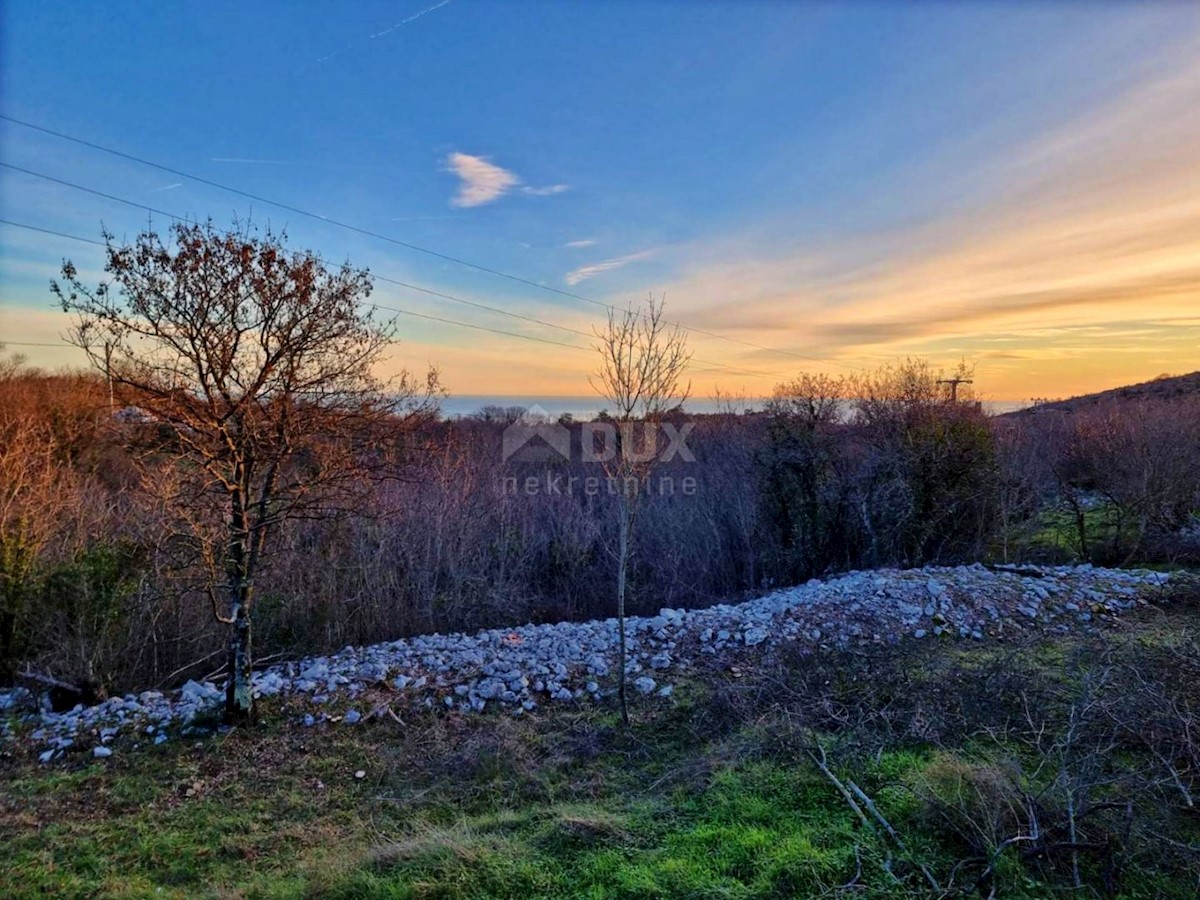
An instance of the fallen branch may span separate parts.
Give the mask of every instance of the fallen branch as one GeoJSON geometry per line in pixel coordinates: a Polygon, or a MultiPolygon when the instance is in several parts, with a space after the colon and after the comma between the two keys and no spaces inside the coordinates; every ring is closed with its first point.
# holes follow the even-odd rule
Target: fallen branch
{"type": "MultiPolygon", "coordinates": [[[[280,652],[252,660],[252,670],[258,670],[262,665],[282,660],[291,661],[299,658],[296,653],[280,652]]],[[[206,682],[212,681],[219,677],[227,675],[228,661],[204,676],[200,680],[206,682]]],[[[228,653],[228,648],[222,649],[204,658],[206,660],[219,653],[228,653]]]]}
{"type": "Polygon", "coordinates": [[[812,750],[807,751],[809,756],[820,771],[841,794],[843,798],[865,827],[870,827],[870,820],[844,783],[828,768],[826,752],[818,743],[817,748],[820,754],[819,758],[812,750]]]}
{"type": "MultiPolygon", "coordinates": [[[[806,752],[820,771],[840,793],[851,809],[858,816],[864,827],[873,828],[871,819],[874,818],[884,832],[903,853],[908,853],[906,846],[895,830],[882,814],[868,795],[852,781],[844,783],[836,776],[828,766],[827,754],[818,742],[815,753],[811,749],[806,752]],[[870,818],[864,810],[864,805],[871,812],[870,818]]],[[[941,888],[937,880],[927,866],[918,862],[918,867],[933,890],[942,893],[941,888]]],[[[883,865],[884,870],[898,884],[900,880],[890,868],[891,860],[890,855],[883,865]]]]}
{"type": "MultiPolygon", "coordinates": [[[[850,789],[862,803],[902,852],[908,852],[905,844],[893,827],[878,809],[873,800],[851,779],[847,784],[850,789]]],[[[940,884],[925,864],[917,862],[917,864],[930,886],[936,891],[941,892],[940,884]]]]}
{"type": "Polygon", "coordinates": [[[853,780],[846,781],[848,787],[862,804],[866,808],[885,831],[893,840],[900,849],[906,849],[902,840],[871,799],[853,780]]]}
{"type": "Polygon", "coordinates": [[[43,673],[27,670],[18,674],[18,679],[29,681],[49,687],[54,687],[78,693],[81,689],[78,685],[72,684],[43,673]]]}
{"type": "Polygon", "coordinates": [[[174,681],[176,677],[182,674],[192,668],[200,665],[216,656],[228,653],[228,649],[223,647],[198,659],[188,663],[159,680],[153,689],[158,690],[174,681]]]}

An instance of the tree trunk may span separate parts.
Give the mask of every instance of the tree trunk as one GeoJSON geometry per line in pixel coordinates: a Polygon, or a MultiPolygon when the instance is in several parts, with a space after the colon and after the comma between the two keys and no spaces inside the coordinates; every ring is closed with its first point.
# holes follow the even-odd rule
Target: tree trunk
{"type": "Polygon", "coordinates": [[[619,648],[618,696],[623,725],[629,726],[629,717],[627,703],[627,689],[626,662],[627,656],[625,618],[625,602],[630,523],[629,521],[628,498],[622,497],[619,531],[617,599],[617,609],[619,648]]]}
{"type": "Polygon", "coordinates": [[[18,662],[16,658],[16,627],[17,619],[16,614],[4,609],[0,614],[0,685],[6,686],[14,683],[18,668],[18,662]]]}
{"type": "Polygon", "coordinates": [[[1073,509],[1077,534],[1077,540],[1082,563],[1090,561],[1090,555],[1087,536],[1087,526],[1085,512],[1080,503],[1072,496],[1069,501],[1073,509]]]}
{"type": "Polygon", "coordinates": [[[253,713],[253,700],[251,683],[252,667],[251,644],[251,626],[248,590],[244,584],[239,583],[231,586],[232,614],[233,621],[230,627],[229,672],[226,688],[225,719],[228,724],[244,723],[251,720],[253,713]]]}

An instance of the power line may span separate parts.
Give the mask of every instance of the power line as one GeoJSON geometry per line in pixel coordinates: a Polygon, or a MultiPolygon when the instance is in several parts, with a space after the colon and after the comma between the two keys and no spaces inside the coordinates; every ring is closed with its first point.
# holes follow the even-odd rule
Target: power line
{"type": "MultiPolygon", "coordinates": [[[[413,251],[485,273],[600,307],[613,312],[624,312],[619,307],[570,291],[565,290],[422,246],[265,197],[82,138],[0,113],[0,119],[44,134],[218,189],[327,224],[342,228],[413,251]]],[[[677,321],[664,320],[668,324],[702,335],[752,348],[808,361],[825,362],[852,368],[856,367],[830,359],[805,355],[689,326],[677,321]]]]}
{"type": "MultiPolygon", "coordinates": [[[[153,213],[177,221],[185,222],[191,219],[143,203],[125,198],[6,162],[0,161],[0,166],[65,187],[153,213]]],[[[495,313],[590,337],[586,332],[498,308],[388,277],[372,274],[373,278],[454,302],[458,302],[495,313]]],[[[103,242],[25,224],[5,221],[6,224],[103,246],[107,246],[103,242]]]]}
{"type": "MultiPolygon", "coordinates": [[[[589,353],[592,348],[536,336],[523,334],[406,309],[371,303],[372,308],[451,325],[565,348],[589,353]]],[[[1,224],[33,231],[52,234],[56,236],[102,246],[106,245],[95,240],[5,219],[0,219],[1,224]]],[[[9,346],[53,348],[72,345],[68,342],[46,343],[7,341],[0,341],[0,345],[9,346]]],[[[722,371],[699,366],[695,368],[707,371],[722,371]]],[[[170,214],[159,211],[164,215],[170,214]]]]}
{"type": "MultiPolygon", "coordinates": [[[[373,275],[377,280],[494,313],[579,335],[592,339],[594,335],[583,331],[488,305],[381,275],[373,275]]],[[[0,166],[71,189],[87,193],[108,200],[140,209],[178,221],[190,221],[190,219],[155,207],[62,179],[13,164],[0,161],[0,166]]],[[[724,364],[698,358],[694,361],[713,367],[707,371],[725,371],[728,374],[756,377],[778,378],[777,374],[760,372],[739,367],[730,367],[724,364]]],[[[18,226],[47,232],[103,246],[103,242],[67,235],[30,226],[18,226]]]]}
{"type": "MultiPolygon", "coordinates": [[[[544,326],[574,333],[587,337],[593,337],[586,332],[473,301],[411,283],[379,275],[373,273],[372,277],[378,280],[447,300],[460,303],[491,312],[527,321],[544,326]]],[[[0,166],[72,189],[88,193],[101,198],[140,209],[178,221],[189,221],[188,218],[135,201],[9,163],[0,161],[0,166]]],[[[29,225],[0,219],[1,223],[106,247],[104,242],[29,225]]]]}
{"type": "Polygon", "coordinates": [[[8,162],[0,161],[0,166],[18,172],[72,189],[90,194],[115,202],[126,205],[179,221],[191,221],[186,217],[182,217],[140,202],[134,201],[114,195],[92,188],[19,166],[8,162]]]}
{"type": "Polygon", "coordinates": [[[184,178],[258,202],[277,207],[289,212],[349,230],[424,254],[486,273],[584,301],[605,305],[585,297],[528,279],[395,238],[264,197],[134,155],[81,138],[31,123],[0,113],[0,119],[64,140],[184,178]]]}
{"type": "MultiPolygon", "coordinates": [[[[375,308],[456,326],[491,332],[500,335],[548,344],[552,344],[580,351],[588,351],[590,348],[504,330],[432,315],[401,308],[370,304],[375,308]]],[[[54,235],[73,240],[106,246],[101,242],[75,235],[53,231],[36,226],[4,219],[0,219],[0,224],[54,235]]],[[[59,347],[68,342],[62,342],[56,344],[20,342],[0,340],[0,344],[16,346],[43,347],[59,347]]]]}
{"type": "MultiPolygon", "coordinates": [[[[385,276],[372,274],[376,280],[512,318],[579,335],[592,339],[594,335],[583,331],[456,296],[385,276]]],[[[0,161],[0,166],[65,187],[181,222],[193,220],[146,204],[13,164],[0,161]]],[[[755,377],[779,378],[778,375],[730,366],[696,358],[695,362],[710,366],[707,371],[723,371],[727,374],[755,377]]],[[[7,222],[15,226],[106,247],[103,242],[20,223],[7,222]]],[[[501,334],[516,334],[510,332],[425,316],[433,320],[449,322],[501,334]]],[[[535,339],[541,342],[576,347],[565,343],[546,339],[535,339]]],[[[391,311],[417,315],[411,311],[393,309],[391,311]]],[[[314,255],[320,262],[327,262],[318,255],[314,255]]]]}
{"type": "Polygon", "coordinates": [[[451,319],[405,309],[372,304],[375,308],[443,323],[497,334],[520,338],[541,343],[554,345],[587,352],[589,348],[550,339],[516,333],[481,325],[451,319]]]}
{"type": "Polygon", "coordinates": [[[400,280],[371,273],[372,277],[377,280],[446,300],[460,303],[490,312],[526,321],[550,328],[582,336],[590,339],[595,336],[583,330],[577,329],[481,303],[400,280]]]}
{"type": "Polygon", "coordinates": [[[80,236],[72,235],[62,232],[0,218],[0,224],[11,226],[63,238],[99,246],[106,246],[104,242],[80,236]]]}

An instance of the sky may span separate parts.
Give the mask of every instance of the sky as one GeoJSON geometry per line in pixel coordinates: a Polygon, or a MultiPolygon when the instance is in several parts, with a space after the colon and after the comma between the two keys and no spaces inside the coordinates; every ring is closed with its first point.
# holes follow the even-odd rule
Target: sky
{"type": "Polygon", "coordinates": [[[67,257],[94,282],[102,279],[103,248],[19,225],[97,240],[103,227],[128,240],[149,224],[163,231],[175,216],[285,227],[291,244],[369,268],[379,279],[370,300],[400,311],[388,371],[436,365],[452,395],[586,396],[596,357],[589,338],[611,304],[620,307],[665,295],[668,316],[688,329],[696,397],[722,390],[756,397],[803,371],[847,373],[918,355],[950,369],[962,359],[974,365],[979,394],[1000,401],[1067,396],[1200,367],[1200,3],[825,3],[777,2],[407,0],[388,3],[78,3],[8,0],[0,5],[0,110],[5,116],[160,164],[177,175],[0,119],[0,220],[0,264],[0,340],[43,367],[83,364],[80,352],[59,342],[71,323],[53,304],[47,285],[67,257]]]}

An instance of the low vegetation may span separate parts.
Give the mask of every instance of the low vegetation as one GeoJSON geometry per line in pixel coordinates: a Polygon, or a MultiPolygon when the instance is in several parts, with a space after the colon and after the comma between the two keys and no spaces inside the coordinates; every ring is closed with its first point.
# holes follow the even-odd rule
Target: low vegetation
{"type": "Polygon", "coordinates": [[[774,656],[751,670],[718,668],[680,686],[673,701],[641,701],[624,731],[616,707],[563,707],[526,716],[445,714],[404,709],[366,724],[303,728],[295,710],[265,705],[263,722],[202,738],[182,738],[96,762],[83,753],[47,768],[11,746],[0,764],[5,782],[0,819],[0,892],[7,896],[587,897],[1006,896],[1194,897],[1200,888],[1200,592],[1193,580],[1164,607],[1145,610],[1115,630],[1005,646],[917,640],[871,653],[774,656]]]}
{"type": "MultiPolygon", "coordinates": [[[[828,409],[805,412],[820,383],[785,385],[765,412],[668,418],[678,430],[692,424],[687,443],[697,462],[670,460],[655,471],[677,487],[692,477],[695,489],[644,496],[627,568],[627,607],[631,614],[745,598],[765,589],[856,568],[969,562],[1187,565],[1200,560],[1200,468],[1193,464],[1200,441],[1200,401],[1189,396],[1121,420],[1117,410],[990,419],[972,406],[945,404],[929,367],[912,366],[887,376],[894,392],[878,402],[870,420],[846,420],[855,402],[843,384],[828,409]],[[904,378],[917,380],[921,397],[901,399],[904,378]]],[[[613,555],[619,544],[619,497],[506,490],[532,474],[561,483],[595,474],[577,460],[534,464],[504,460],[501,437],[512,415],[488,411],[474,418],[426,423],[405,440],[403,478],[375,485],[367,515],[287,523],[272,536],[256,580],[256,658],[311,654],[425,632],[611,616],[614,608],[613,555]]],[[[28,667],[98,694],[176,685],[221,671],[227,642],[203,588],[206,575],[179,537],[179,515],[166,502],[175,464],[137,461],[130,430],[144,427],[113,416],[105,382],[80,375],[51,375],[11,364],[0,370],[0,685],[28,667]]],[[[569,424],[577,448],[581,426],[569,424]]]]}

